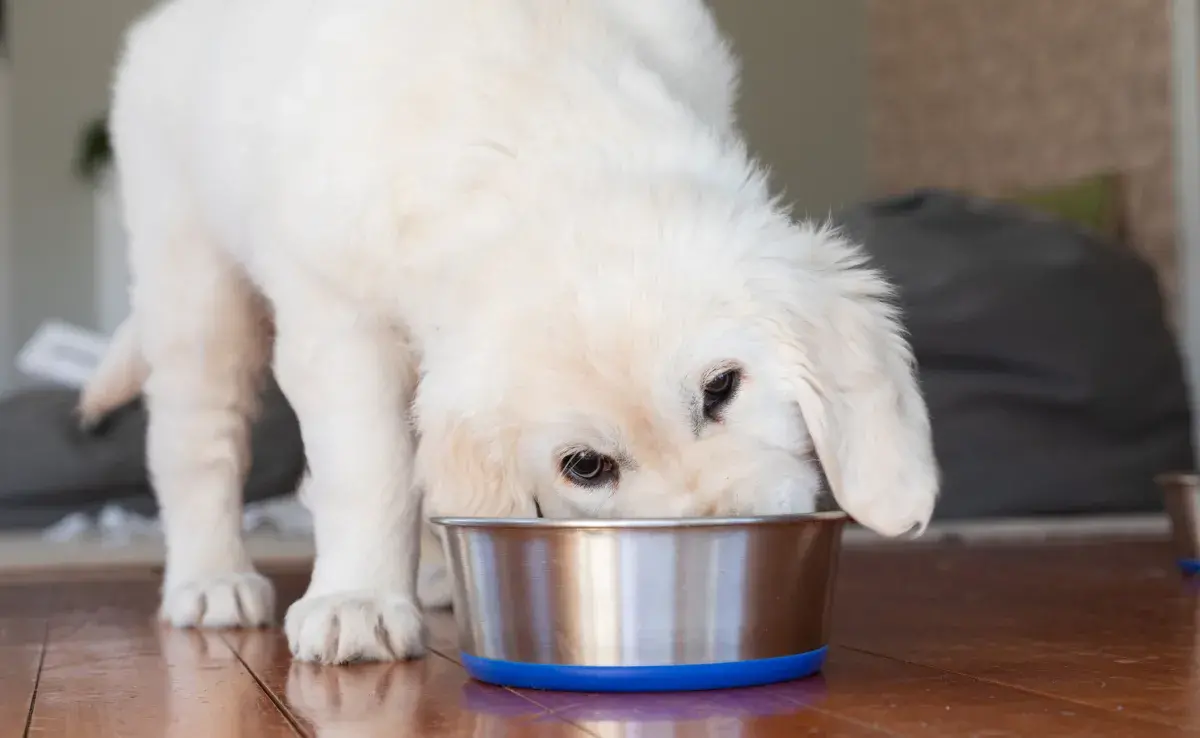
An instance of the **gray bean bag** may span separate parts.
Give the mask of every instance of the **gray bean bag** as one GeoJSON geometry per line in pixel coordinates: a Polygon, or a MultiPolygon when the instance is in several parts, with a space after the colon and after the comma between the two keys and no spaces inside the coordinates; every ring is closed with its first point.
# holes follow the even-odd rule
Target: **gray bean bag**
{"type": "MultiPolygon", "coordinates": [[[[78,398],[76,391],[56,388],[29,390],[0,400],[0,529],[46,527],[72,512],[94,512],[111,503],[143,515],[156,515],[157,508],[148,479],[144,458],[147,416],[140,401],[117,411],[98,428],[88,432],[79,429],[74,411],[78,398]]],[[[296,417],[277,385],[272,382],[264,388],[261,414],[252,431],[253,463],[245,491],[247,501],[256,501],[294,493],[305,468],[305,458],[296,417]]]]}
{"type": "Polygon", "coordinates": [[[936,449],[944,475],[944,497],[936,514],[939,519],[1159,510],[1162,506],[1152,478],[1158,472],[1193,468],[1192,417],[1181,356],[1166,319],[1154,270],[1133,250],[1063,222],[1008,205],[938,191],[922,191],[852,207],[837,219],[850,235],[862,241],[878,266],[898,285],[931,414],[936,449]]]}

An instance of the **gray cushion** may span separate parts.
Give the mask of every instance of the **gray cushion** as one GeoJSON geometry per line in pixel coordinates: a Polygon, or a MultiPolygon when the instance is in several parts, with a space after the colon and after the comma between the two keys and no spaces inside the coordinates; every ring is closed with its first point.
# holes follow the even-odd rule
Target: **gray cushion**
{"type": "MultiPolygon", "coordinates": [[[[147,416],[141,401],[119,409],[98,428],[88,433],[78,428],[75,412],[78,394],[68,389],[49,388],[24,391],[0,400],[0,528],[47,527],[71,512],[95,512],[111,502],[143,515],[155,515],[157,510],[145,464],[147,416]]],[[[263,390],[262,411],[252,430],[253,463],[244,494],[250,502],[294,493],[306,465],[297,418],[276,384],[270,381],[263,390]]]]}
{"type": "Polygon", "coordinates": [[[864,204],[844,212],[839,219],[851,235],[865,244],[874,261],[898,286],[931,415],[935,445],[944,476],[944,494],[936,516],[952,518],[1161,510],[1153,476],[1163,471],[1193,469],[1192,418],[1183,362],[1166,317],[1154,270],[1133,249],[1066,222],[1011,205],[931,189],[864,204]]]}

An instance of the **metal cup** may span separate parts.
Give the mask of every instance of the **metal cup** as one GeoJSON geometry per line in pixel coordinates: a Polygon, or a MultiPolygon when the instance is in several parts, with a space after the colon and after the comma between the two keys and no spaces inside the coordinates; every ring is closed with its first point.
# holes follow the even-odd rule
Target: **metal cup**
{"type": "Polygon", "coordinates": [[[1191,573],[1200,572],[1200,476],[1193,473],[1167,473],[1156,476],[1155,480],[1163,493],[1165,506],[1169,516],[1175,555],[1182,569],[1191,573]]]}
{"type": "Polygon", "coordinates": [[[832,513],[755,518],[647,520],[495,520],[439,518],[449,565],[455,583],[454,606],[463,654],[488,660],[574,667],[659,667],[767,660],[822,650],[828,643],[831,607],[845,513],[832,513]]]}

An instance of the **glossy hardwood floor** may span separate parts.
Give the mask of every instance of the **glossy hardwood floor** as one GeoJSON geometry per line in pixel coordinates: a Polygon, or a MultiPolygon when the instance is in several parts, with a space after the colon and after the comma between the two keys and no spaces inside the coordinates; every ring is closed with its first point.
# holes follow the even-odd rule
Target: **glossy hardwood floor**
{"type": "MultiPolygon", "coordinates": [[[[452,736],[601,736],[605,738],[660,736],[1166,736],[1200,734],[1200,586],[1179,578],[1164,544],[1130,543],[850,550],[844,553],[831,658],[822,677],[780,686],[688,695],[607,696],[510,691],[472,683],[458,664],[453,623],[445,614],[432,618],[432,654],[409,664],[323,668],[291,663],[279,631],[202,633],[161,629],[151,619],[156,597],[156,571],[114,573],[105,578],[0,583],[0,736],[160,738],[267,738],[298,735],[349,738],[452,736]]],[[[286,598],[299,596],[304,577],[280,573],[275,578],[286,598]]]]}

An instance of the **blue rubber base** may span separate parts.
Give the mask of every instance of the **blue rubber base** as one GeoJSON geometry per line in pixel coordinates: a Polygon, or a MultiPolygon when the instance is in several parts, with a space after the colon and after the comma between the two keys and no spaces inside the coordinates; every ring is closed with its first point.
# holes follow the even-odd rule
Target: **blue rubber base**
{"type": "Polygon", "coordinates": [[[578,666],[526,663],[489,659],[462,654],[463,664],[470,675],[477,680],[501,686],[556,691],[585,692],[667,692],[721,689],[754,686],[793,680],[813,675],[821,670],[827,653],[827,646],[809,652],[781,657],[734,662],[680,665],[623,667],[617,666],[578,666]]]}
{"type": "Polygon", "coordinates": [[[1195,575],[1200,574],[1200,559],[1179,559],[1177,563],[1182,572],[1187,575],[1195,575]]]}

